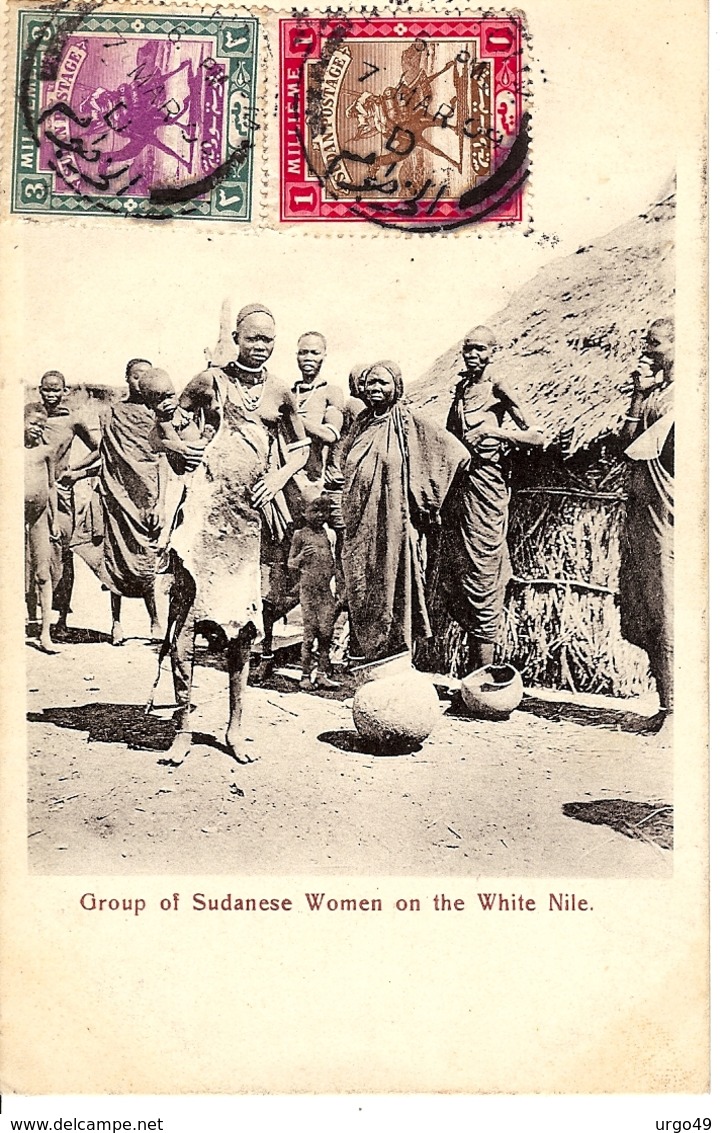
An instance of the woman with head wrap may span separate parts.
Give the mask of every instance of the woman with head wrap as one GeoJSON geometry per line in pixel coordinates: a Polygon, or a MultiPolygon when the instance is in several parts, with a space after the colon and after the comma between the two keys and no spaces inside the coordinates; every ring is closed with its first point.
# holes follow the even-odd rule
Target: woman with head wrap
{"type": "MultiPolygon", "coordinates": [[[[309,445],[291,388],[268,372],[265,365],[275,344],[275,323],[269,309],[254,303],[240,310],[233,335],[236,357],[232,361],[218,348],[207,369],[189,381],[180,399],[180,408],[192,417],[201,435],[210,437],[199,469],[191,476],[178,512],[176,527],[172,536],[174,574],[168,639],[179,711],[176,737],[167,761],[177,766],[191,747],[190,712],[194,632],[198,622],[212,623],[216,634],[227,642],[230,711],[226,739],[230,754],[239,762],[249,762],[241,730],[241,715],[252,641],[263,630],[261,562],[274,564],[291,522],[283,491],[289,480],[305,465],[309,445]]],[[[172,421],[159,421],[160,442],[173,453],[180,437],[172,421]]]]}
{"type": "Polygon", "coordinates": [[[386,360],[369,367],[362,381],[362,395],[366,406],[352,426],[346,451],[342,507],[346,527],[343,554],[344,572],[352,635],[366,661],[381,659],[412,648],[414,641],[431,633],[425,599],[420,538],[426,526],[435,522],[457,472],[468,457],[462,445],[448,433],[403,404],[403,382],[399,366],[386,360]]]}

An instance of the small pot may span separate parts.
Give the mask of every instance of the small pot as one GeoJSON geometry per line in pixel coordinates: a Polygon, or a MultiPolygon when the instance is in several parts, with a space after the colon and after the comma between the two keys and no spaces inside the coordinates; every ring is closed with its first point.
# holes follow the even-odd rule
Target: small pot
{"type": "Polygon", "coordinates": [[[461,696],[464,704],[469,711],[483,718],[497,720],[506,719],[520,704],[524,694],[524,688],[520,673],[510,664],[483,666],[461,680],[461,696]]]}

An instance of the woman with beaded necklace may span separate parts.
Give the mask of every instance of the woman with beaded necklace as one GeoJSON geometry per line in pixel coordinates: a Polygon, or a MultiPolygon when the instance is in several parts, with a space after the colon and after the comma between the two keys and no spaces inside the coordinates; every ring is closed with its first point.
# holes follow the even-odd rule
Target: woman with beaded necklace
{"type": "MultiPolygon", "coordinates": [[[[200,622],[211,623],[226,640],[229,678],[229,721],[225,737],[230,754],[240,763],[252,762],[243,749],[241,714],[249,668],[251,643],[262,630],[261,561],[272,561],[263,549],[281,543],[291,521],[283,492],[287,482],[305,465],[309,445],[291,388],[264,368],[275,344],[275,322],[268,308],[252,303],[239,312],[233,337],[238,357],[222,365],[212,364],[189,382],[180,398],[180,408],[191,414],[201,434],[210,438],[199,468],[188,478],[187,490],[178,509],[175,529],[171,540],[174,579],[171,595],[166,651],[170,652],[177,701],[176,736],[166,761],[178,766],[189,752],[192,740],[190,722],[194,632],[200,622]]],[[[168,452],[181,451],[182,442],[169,422],[158,422],[160,442],[168,452]]]]}

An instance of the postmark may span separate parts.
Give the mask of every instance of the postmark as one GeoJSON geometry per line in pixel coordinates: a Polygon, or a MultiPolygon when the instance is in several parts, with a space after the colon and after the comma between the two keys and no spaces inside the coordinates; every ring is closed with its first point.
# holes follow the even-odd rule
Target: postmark
{"type": "Polygon", "coordinates": [[[179,217],[239,221],[251,220],[258,60],[258,20],[252,16],[135,14],[131,7],[123,14],[88,4],[73,10],[64,7],[19,12],[17,75],[11,209],[16,213],[55,215],[118,215],[156,219],[179,217]]]}
{"type": "Polygon", "coordinates": [[[280,20],[280,222],[365,222],[416,231],[447,231],[481,221],[517,223],[523,219],[524,186],[528,175],[528,111],[523,102],[524,28],[520,14],[471,18],[439,16],[300,18],[280,20]]]}

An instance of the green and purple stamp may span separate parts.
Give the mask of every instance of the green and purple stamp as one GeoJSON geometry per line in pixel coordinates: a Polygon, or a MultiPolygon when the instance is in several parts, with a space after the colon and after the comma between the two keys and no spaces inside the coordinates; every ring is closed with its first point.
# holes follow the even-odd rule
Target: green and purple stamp
{"type": "Polygon", "coordinates": [[[250,221],[252,209],[253,148],[258,129],[256,115],[258,20],[249,17],[112,14],[86,4],[82,10],[50,9],[20,12],[11,208],[14,213],[73,216],[114,214],[151,219],[182,217],[210,220],[250,221]]]}

